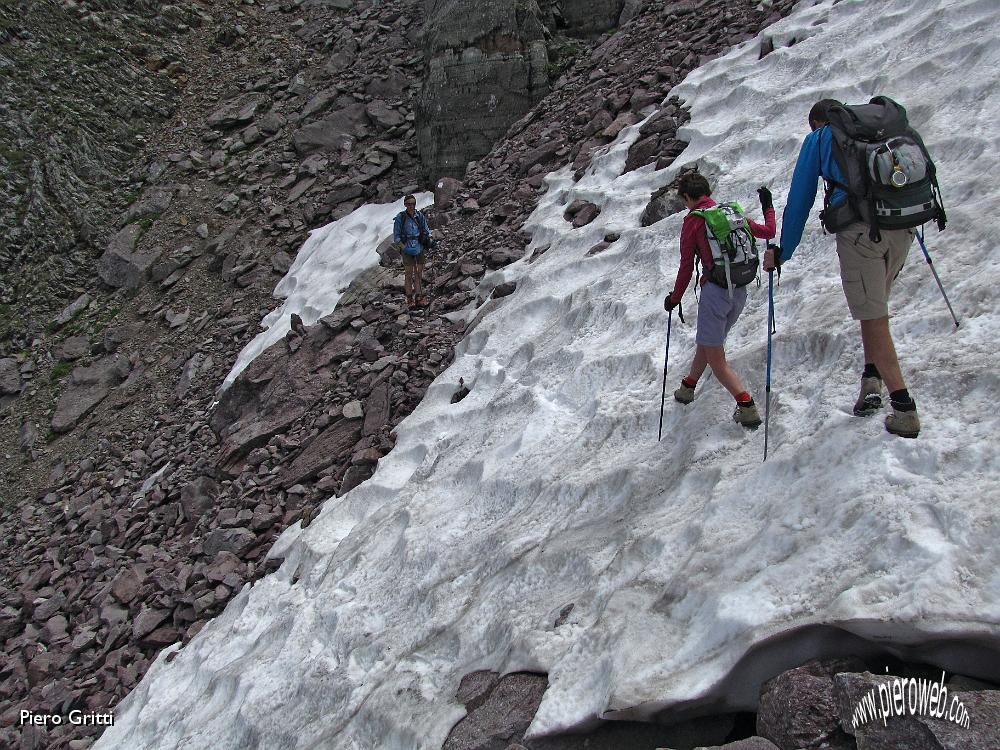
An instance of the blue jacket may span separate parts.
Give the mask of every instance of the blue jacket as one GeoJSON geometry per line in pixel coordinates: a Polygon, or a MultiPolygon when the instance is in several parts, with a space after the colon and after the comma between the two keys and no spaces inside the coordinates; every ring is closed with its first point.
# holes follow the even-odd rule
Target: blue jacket
{"type": "MultiPolygon", "coordinates": [[[[393,233],[394,243],[404,242],[403,252],[412,255],[417,255],[424,251],[419,241],[419,236],[422,230],[429,236],[431,231],[424,215],[420,211],[416,211],[414,217],[409,216],[405,211],[395,216],[393,233]]],[[[435,247],[437,243],[431,240],[431,248],[435,247]]]]}
{"type": "MultiPolygon", "coordinates": [[[[832,154],[833,136],[829,125],[825,125],[807,135],[800,149],[782,219],[780,246],[782,250],[780,261],[785,262],[790,258],[800,242],[807,218],[816,198],[817,182],[820,177],[842,183],[845,179],[832,154]]],[[[838,204],[847,198],[845,191],[839,187],[834,189],[831,199],[831,205],[838,204]]]]}

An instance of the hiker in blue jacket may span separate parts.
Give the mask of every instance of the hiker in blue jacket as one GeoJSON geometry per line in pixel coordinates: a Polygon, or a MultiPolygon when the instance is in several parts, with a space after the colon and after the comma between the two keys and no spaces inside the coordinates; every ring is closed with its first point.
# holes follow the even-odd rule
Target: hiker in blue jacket
{"type": "MultiPolygon", "coordinates": [[[[882,408],[881,390],[883,378],[888,389],[893,413],[884,419],[888,432],[907,437],[917,437],[920,427],[915,404],[906,388],[889,328],[888,300],[893,282],[903,266],[914,235],[912,229],[881,230],[878,242],[871,239],[869,225],[857,220],[837,233],[836,240],[843,288],[852,316],[860,322],[865,361],[860,394],[853,410],[856,416],[870,416],[882,408]]],[[[818,179],[822,177],[833,189],[827,211],[835,211],[849,199],[846,191],[836,185],[846,181],[833,155],[833,135],[828,124],[827,108],[840,102],[828,99],[817,102],[808,115],[812,131],[805,139],[800,149],[783,215],[780,247],[771,247],[765,253],[763,267],[766,272],[789,260],[800,242],[807,218],[815,200],[818,179]]]]}
{"type": "Polygon", "coordinates": [[[397,215],[394,222],[393,235],[394,242],[401,255],[404,268],[404,285],[408,308],[412,310],[429,304],[428,299],[422,293],[422,274],[426,258],[425,247],[432,249],[437,248],[437,242],[430,237],[431,230],[423,213],[417,210],[415,196],[407,194],[404,198],[404,211],[397,215]]]}

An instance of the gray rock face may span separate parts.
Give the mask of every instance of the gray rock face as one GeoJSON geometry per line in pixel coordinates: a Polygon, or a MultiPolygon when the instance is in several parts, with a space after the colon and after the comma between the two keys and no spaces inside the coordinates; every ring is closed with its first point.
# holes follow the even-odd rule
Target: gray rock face
{"type": "Polygon", "coordinates": [[[648,0],[625,0],[619,19],[618,26],[623,26],[636,17],[648,6],[648,0]]]}
{"type": "Polygon", "coordinates": [[[161,255],[161,250],[155,248],[146,252],[136,252],[136,246],[142,232],[140,224],[131,224],[119,231],[111,240],[105,252],[99,260],[97,266],[97,272],[103,282],[113,287],[134,289],[139,287],[148,276],[151,268],[161,255]]]}
{"type": "Polygon", "coordinates": [[[545,12],[547,25],[551,28],[559,28],[571,36],[582,36],[598,34],[608,29],[619,25],[625,4],[625,0],[562,0],[558,2],[551,0],[541,0],[540,4],[545,12]]]}
{"type": "Polygon", "coordinates": [[[524,5],[520,14],[515,0],[492,0],[471,4],[456,0],[432,0],[428,4],[425,53],[428,61],[428,71],[417,107],[418,141],[425,171],[433,181],[442,176],[463,177],[468,162],[489,152],[495,142],[549,90],[548,59],[539,9],[535,3],[524,5]]]}
{"type": "Polygon", "coordinates": [[[52,420],[52,430],[57,433],[64,433],[70,431],[106,397],[112,388],[123,382],[131,370],[131,365],[125,357],[116,355],[103,359],[88,367],[78,367],[71,372],[68,387],[59,399],[52,420]]]}

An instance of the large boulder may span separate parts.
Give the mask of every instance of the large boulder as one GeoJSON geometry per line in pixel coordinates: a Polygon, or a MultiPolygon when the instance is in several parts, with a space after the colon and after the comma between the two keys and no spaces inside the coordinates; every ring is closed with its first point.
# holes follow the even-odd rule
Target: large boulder
{"type": "Polygon", "coordinates": [[[389,422],[390,412],[389,392],[387,383],[382,383],[373,389],[364,406],[364,414],[363,435],[375,435],[389,422]]]}
{"type": "Polygon", "coordinates": [[[757,733],[783,748],[853,750],[853,742],[840,727],[836,687],[833,679],[839,672],[863,670],[864,664],[856,660],[836,660],[812,661],[774,677],[762,685],[757,720],[757,733]]]}
{"type": "Polygon", "coordinates": [[[9,358],[0,359],[0,396],[15,394],[20,392],[21,386],[20,372],[16,360],[9,358]]]}
{"type": "Polygon", "coordinates": [[[311,479],[324,469],[339,463],[346,464],[350,457],[352,449],[361,436],[361,419],[339,419],[317,436],[282,474],[282,483],[286,488],[311,479]]]}
{"type": "Polygon", "coordinates": [[[173,192],[165,187],[153,186],[145,190],[140,198],[127,209],[126,222],[130,223],[146,217],[154,218],[163,213],[169,206],[173,197],[173,192]]]}
{"type": "Polygon", "coordinates": [[[497,673],[483,671],[470,674],[462,679],[456,698],[466,706],[467,714],[452,730],[443,746],[443,750],[483,750],[487,748],[506,748],[508,743],[521,739],[537,711],[548,684],[546,675],[527,673],[512,673],[501,678],[497,673]]]}
{"type": "Polygon", "coordinates": [[[143,232],[142,228],[138,223],[128,225],[115,234],[110,241],[105,252],[98,261],[97,272],[102,281],[111,287],[120,288],[136,289],[146,280],[152,267],[162,253],[162,249],[154,248],[145,252],[136,252],[137,243],[143,232]]]}
{"type": "Polygon", "coordinates": [[[404,123],[405,119],[398,109],[381,100],[376,100],[367,105],[366,112],[372,123],[384,131],[398,126],[404,123]]]}
{"type": "Polygon", "coordinates": [[[180,504],[186,521],[193,523],[200,519],[202,515],[212,508],[214,501],[219,492],[219,486],[211,477],[203,476],[187,484],[181,491],[180,504]]]}
{"type": "Polygon", "coordinates": [[[203,543],[203,553],[209,557],[214,557],[220,552],[229,552],[238,556],[246,553],[256,542],[257,536],[247,528],[218,528],[208,534],[203,543]]]}
{"type": "Polygon", "coordinates": [[[672,214],[685,210],[686,206],[677,194],[672,184],[656,190],[652,195],[640,218],[640,222],[643,227],[649,226],[672,214]]]}
{"type": "Polygon", "coordinates": [[[434,189],[434,208],[440,211],[446,211],[450,209],[456,197],[462,189],[462,184],[459,180],[449,177],[442,177],[436,183],[434,189]]]}
{"type": "Polygon", "coordinates": [[[69,432],[107,396],[109,392],[126,378],[131,370],[131,364],[126,357],[118,355],[103,358],[89,367],[81,366],[76,368],[71,372],[68,386],[58,401],[52,420],[52,430],[57,433],[69,432]]]}
{"type": "Polygon", "coordinates": [[[226,103],[217,109],[208,117],[207,124],[212,128],[225,129],[252,122],[262,103],[258,98],[251,99],[239,99],[226,103]]]}
{"type": "Polygon", "coordinates": [[[352,147],[357,138],[367,134],[367,107],[362,103],[357,103],[346,107],[323,119],[300,128],[292,134],[292,143],[296,151],[302,156],[317,152],[348,150],[352,147]]]}

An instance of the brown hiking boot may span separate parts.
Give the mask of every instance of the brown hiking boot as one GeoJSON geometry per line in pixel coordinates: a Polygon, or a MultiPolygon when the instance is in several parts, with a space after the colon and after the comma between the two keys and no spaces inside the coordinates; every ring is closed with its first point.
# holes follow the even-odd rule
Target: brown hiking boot
{"type": "Polygon", "coordinates": [[[874,414],[882,408],[882,399],[881,395],[882,383],[882,379],[875,377],[862,377],[860,394],[854,406],[853,410],[854,416],[870,416],[874,414]]]}
{"type": "Polygon", "coordinates": [[[694,400],[695,394],[695,387],[687,386],[682,379],[680,387],[674,391],[674,396],[675,400],[683,404],[689,404],[694,400]]]}
{"type": "Polygon", "coordinates": [[[748,403],[744,404],[737,403],[733,418],[740,425],[748,429],[755,429],[759,427],[762,422],[755,404],[752,400],[748,403]]]}
{"type": "Polygon", "coordinates": [[[899,410],[895,404],[891,402],[893,407],[893,413],[885,418],[885,424],[886,430],[891,433],[906,438],[914,438],[918,437],[920,429],[920,424],[918,415],[914,403],[912,409],[904,411],[899,410]]]}

